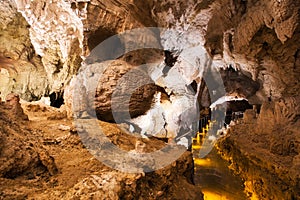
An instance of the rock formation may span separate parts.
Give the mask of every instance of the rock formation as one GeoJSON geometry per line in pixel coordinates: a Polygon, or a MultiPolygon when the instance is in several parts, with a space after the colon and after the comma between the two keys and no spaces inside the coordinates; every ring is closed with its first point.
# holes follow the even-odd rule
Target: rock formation
{"type": "MultiPolygon", "coordinates": [[[[31,121],[16,121],[12,113],[1,105],[0,126],[1,143],[0,150],[1,154],[0,159],[0,178],[1,198],[6,199],[22,199],[26,198],[39,199],[47,199],[50,195],[52,199],[72,199],[76,198],[85,199],[155,199],[159,198],[170,199],[203,199],[202,194],[198,187],[192,184],[193,180],[193,160],[191,152],[186,152],[182,155],[178,159],[162,169],[147,173],[126,173],[115,170],[108,167],[94,157],[82,143],[80,137],[75,131],[70,128],[72,123],[71,121],[59,119],[53,120],[47,120],[50,116],[55,115],[58,109],[36,102],[23,105],[27,114],[29,115],[31,121]]],[[[134,151],[151,152],[161,148],[166,143],[157,139],[139,139],[126,133],[115,124],[102,122],[99,122],[105,133],[114,144],[127,151],[134,151]],[[142,144],[142,149],[137,148],[138,144],[142,144]]]]}
{"type": "Polygon", "coordinates": [[[96,92],[95,101],[95,106],[96,112],[101,120],[110,121],[114,121],[114,116],[113,118],[111,104],[116,104],[113,111],[115,115],[122,115],[122,113],[127,111],[133,118],[144,114],[151,108],[153,96],[158,89],[158,88],[146,73],[146,72],[141,69],[134,69],[134,66],[129,65],[125,62],[115,62],[110,65],[103,73],[98,85],[96,92]],[[130,70],[132,75],[122,76],[129,72],[130,70]],[[143,86],[141,87],[135,88],[137,84],[143,86]],[[122,88],[115,86],[122,85],[122,88]],[[150,83],[145,85],[144,83],[150,83]],[[133,92],[131,95],[131,91],[133,92]]]}
{"type": "Polygon", "coordinates": [[[29,30],[30,25],[28,23],[17,10],[16,6],[13,1],[1,1],[1,16],[0,29],[1,33],[0,54],[0,77],[1,83],[0,85],[2,98],[5,99],[6,95],[12,92],[19,94],[23,99],[32,100],[36,100],[47,94],[48,83],[47,76],[45,69],[41,62],[41,58],[36,54],[31,42],[29,30]]]}
{"type": "Polygon", "coordinates": [[[300,193],[299,186],[299,157],[300,153],[299,138],[299,122],[298,118],[299,108],[299,98],[284,98],[277,101],[267,102],[262,105],[259,116],[256,116],[251,110],[247,110],[244,115],[244,123],[232,127],[232,133],[226,137],[218,144],[220,152],[222,152],[223,156],[232,163],[232,168],[246,180],[246,188],[251,195],[255,195],[260,199],[297,199],[300,193]]]}
{"type": "MultiPolygon", "coordinates": [[[[266,97],[279,98],[284,95],[293,95],[296,91],[297,75],[297,51],[299,41],[297,35],[299,31],[298,20],[299,3],[290,0],[280,1],[275,0],[269,1],[242,1],[227,0],[222,2],[217,0],[211,1],[196,2],[188,1],[184,2],[176,1],[145,1],[142,7],[138,2],[108,1],[101,2],[96,0],[86,1],[49,1],[37,2],[36,1],[17,1],[3,4],[3,9],[7,8],[8,12],[3,15],[2,30],[9,34],[3,35],[2,52],[5,58],[10,59],[14,62],[24,52],[21,61],[34,63],[35,70],[23,70],[27,71],[37,71],[37,73],[43,73],[40,85],[44,88],[49,88],[48,91],[39,91],[34,87],[29,87],[28,93],[37,98],[48,93],[63,91],[71,78],[77,71],[80,66],[82,56],[86,56],[95,46],[110,36],[129,29],[147,26],[154,26],[174,28],[183,36],[176,40],[177,46],[175,50],[179,50],[190,44],[199,45],[204,45],[210,54],[217,60],[222,59],[221,65],[226,66],[230,64],[238,69],[250,72],[254,81],[258,80],[262,85],[259,101],[263,101],[266,97]],[[22,49],[18,42],[9,36],[12,31],[10,27],[17,27],[23,38],[26,49],[22,49]],[[8,43],[19,47],[6,48],[8,43]],[[23,19],[18,11],[22,12],[23,19]]],[[[166,49],[172,41],[166,38],[162,44],[166,49]]],[[[14,87],[11,91],[26,92],[14,87]]],[[[13,79],[13,75],[6,75],[8,79],[13,79]]],[[[29,84],[36,84],[36,81],[29,81],[29,84]]],[[[16,80],[18,85],[22,80],[16,80]]],[[[33,97],[23,96],[28,99],[33,97]]],[[[8,92],[1,94],[5,96],[8,92]]]]}
{"type": "MultiPolygon", "coordinates": [[[[111,114],[114,96],[118,107],[124,93],[115,93],[128,72],[140,65],[155,62],[145,70],[147,78],[140,78],[126,82],[129,89],[130,84],[152,81],[152,84],[141,87],[134,92],[129,101],[125,103],[134,118],[127,122],[139,126],[142,133],[171,138],[178,137],[184,128],[184,134],[195,131],[194,123],[198,120],[199,112],[194,112],[198,107],[205,108],[224,96],[247,98],[249,104],[262,105],[259,116],[251,111],[246,111],[243,125],[233,128],[232,134],[223,141],[220,146],[225,154],[230,155],[234,152],[246,157],[250,146],[261,150],[263,156],[270,155],[275,161],[260,162],[264,158],[256,157],[255,150],[251,151],[255,159],[249,158],[258,169],[270,171],[267,178],[281,174],[287,174],[285,170],[296,173],[299,165],[298,130],[299,125],[298,100],[300,86],[299,82],[300,66],[300,2],[291,0],[186,0],[148,0],[144,1],[110,0],[15,0],[13,1],[1,1],[0,28],[0,89],[2,98],[13,92],[19,94],[21,98],[32,101],[53,94],[64,95],[68,116],[75,114],[86,117],[95,111],[100,119],[108,121],[114,120],[111,114]],[[160,31],[147,30],[138,37],[120,37],[124,31],[144,27],[162,27],[160,31]],[[140,50],[123,53],[127,50],[134,50],[135,44],[151,44],[160,51],[140,50]],[[93,49],[116,33],[112,44],[99,52],[93,49]],[[250,137],[246,149],[239,152],[234,148],[244,148],[242,138],[250,137]],[[277,170],[277,162],[280,157],[286,165],[277,170]]],[[[286,175],[277,179],[287,187],[269,190],[272,186],[259,183],[255,190],[261,192],[261,198],[267,198],[268,193],[274,192],[283,198],[292,199],[299,196],[299,177],[286,175]],[[289,191],[283,194],[276,192],[285,189],[289,191]]],[[[235,160],[245,172],[248,168],[239,160],[235,160]]],[[[125,111],[122,106],[118,111],[125,111]]]]}
{"type": "Polygon", "coordinates": [[[1,153],[0,160],[1,164],[0,171],[0,178],[6,178],[13,179],[19,177],[24,177],[27,179],[32,179],[43,174],[53,175],[57,173],[57,169],[53,158],[49,154],[42,146],[39,142],[32,140],[31,135],[31,130],[26,129],[27,125],[22,121],[25,117],[28,121],[27,115],[24,114],[22,109],[19,105],[18,96],[10,94],[7,99],[8,101],[0,105],[1,117],[0,121],[1,125],[0,133],[1,137],[1,144],[0,149],[1,153]]]}

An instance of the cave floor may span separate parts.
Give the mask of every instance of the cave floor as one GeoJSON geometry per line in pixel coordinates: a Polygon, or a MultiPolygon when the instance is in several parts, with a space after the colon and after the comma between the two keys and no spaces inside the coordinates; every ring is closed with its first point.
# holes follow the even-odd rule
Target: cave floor
{"type": "MultiPolygon", "coordinates": [[[[68,119],[61,116],[61,112],[54,108],[24,103],[23,108],[31,121],[25,123],[22,127],[29,130],[33,141],[42,143],[44,147],[54,159],[58,169],[58,174],[51,176],[44,175],[32,177],[20,176],[14,179],[8,179],[0,178],[0,186],[1,190],[5,195],[5,199],[50,199],[58,199],[65,198],[67,193],[78,183],[88,177],[92,177],[96,175],[101,175],[101,173],[112,171],[111,169],[100,162],[84,147],[79,136],[73,129],[73,120],[68,119]]],[[[204,199],[210,200],[219,199],[234,199],[232,200],[246,199],[243,189],[243,182],[228,169],[228,164],[220,158],[215,149],[208,155],[201,160],[205,161],[209,160],[208,165],[195,164],[195,181],[196,187],[204,192],[204,199]]],[[[114,124],[100,122],[103,129],[109,130],[113,132],[118,132],[114,124]]],[[[134,148],[133,141],[129,141],[124,148],[129,150],[134,148]]],[[[159,148],[164,144],[162,142],[154,148],[159,148]]],[[[120,139],[128,140],[128,137],[120,139]]],[[[186,192],[184,190],[177,192],[186,192]]],[[[183,189],[184,185],[179,188],[183,189]]]]}
{"type": "MultiPolygon", "coordinates": [[[[30,136],[32,143],[41,143],[43,147],[54,159],[59,172],[54,175],[45,174],[28,176],[29,175],[20,175],[15,178],[0,178],[0,199],[99,199],[99,197],[88,197],[92,193],[97,193],[97,184],[93,184],[99,180],[94,178],[100,177],[104,174],[110,174],[114,177],[120,177],[120,184],[124,180],[138,183],[140,185],[135,187],[149,186],[149,181],[159,181],[160,183],[156,186],[152,186],[144,191],[139,193],[139,195],[149,195],[149,199],[157,199],[157,195],[170,196],[166,199],[172,199],[171,196],[193,199],[197,196],[202,200],[200,188],[192,185],[178,175],[182,173],[180,170],[173,166],[166,169],[155,172],[155,176],[150,175],[149,177],[139,178],[138,175],[130,175],[119,172],[108,167],[99,161],[84,147],[79,136],[74,129],[73,121],[61,116],[62,112],[50,107],[44,108],[38,105],[22,105],[25,112],[29,117],[29,121],[20,123],[21,128],[28,130],[31,134],[30,136]],[[160,189],[173,187],[173,189],[169,189],[168,194],[164,194],[160,189]],[[174,177],[170,174],[175,168],[174,177]],[[81,197],[81,194],[87,195],[81,197]]],[[[120,132],[120,129],[113,124],[104,122],[100,122],[103,129],[108,130],[112,133],[117,134],[122,134],[117,137],[112,136],[112,142],[120,142],[121,147],[126,150],[130,150],[135,148],[136,139],[128,138],[125,133],[120,132]]],[[[150,140],[143,142],[150,143],[151,148],[147,150],[159,149],[166,143],[158,139],[154,142],[150,140]]],[[[115,192],[113,187],[111,193],[112,197],[104,197],[100,195],[100,199],[117,199],[119,192],[115,192]]],[[[128,190],[131,195],[135,195],[131,188],[128,190]]],[[[123,197],[123,199],[131,199],[131,197],[123,197]]],[[[185,157],[179,162],[185,162],[185,157]]],[[[145,197],[141,196],[136,199],[142,199],[145,197]]]]}
{"type": "MultiPolygon", "coordinates": [[[[60,116],[62,113],[50,108],[44,109],[38,106],[29,105],[22,106],[31,121],[23,123],[22,127],[31,133],[32,140],[43,145],[44,147],[54,159],[58,169],[58,173],[53,176],[43,175],[30,177],[26,176],[19,176],[13,179],[0,178],[0,199],[50,199],[61,199],[67,197],[69,192],[72,197],[77,184],[88,178],[103,174],[105,172],[113,172],[115,176],[120,176],[120,174],[106,166],[96,159],[83,145],[79,136],[73,129],[73,120],[68,119],[60,116]],[[5,198],[2,198],[2,194],[5,194],[5,198]]],[[[236,131],[241,134],[235,134],[225,138],[226,142],[222,144],[222,152],[235,159],[226,159],[232,161],[230,165],[222,159],[215,149],[203,159],[195,161],[195,180],[196,186],[193,190],[203,191],[204,195],[204,199],[212,200],[217,199],[228,199],[238,200],[247,199],[244,185],[249,178],[246,177],[251,173],[251,179],[260,180],[265,169],[270,170],[270,168],[261,166],[274,166],[270,164],[260,165],[257,163],[248,163],[249,156],[253,162],[259,162],[256,156],[259,149],[264,152],[264,148],[259,148],[254,145],[249,145],[249,140],[255,140],[257,145],[263,147],[265,143],[259,142],[255,134],[246,136],[240,133],[246,128],[237,126],[236,131]],[[227,169],[229,165],[237,174],[241,168],[246,166],[248,171],[240,171],[244,180],[234,175],[232,170],[227,169]],[[238,140],[239,148],[243,153],[236,149],[234,144],[238,140]],[[237,130],[241,127],[241,131],[237,130]]],[[[121,141],[120,144],[127,150],[131,150],[135,148],[135,140],[126,136],[122,136],[123,133],[113,124],[103,122],[99,122],[104,129],[122,135],[112,138],[113,142],[121,141]]],[[[270,161],[281,164],[283,170],[283,164],[292,162],[290,157],[281,158],[262,152],[259,156],[269,155],[259,160],[270,161]]],[[[195,191],[188,191],[188,184],[183,185],[178,184],[174,184],[178,189],[177,193],[191,193],[195,191]]],[[[158,139],[152,147],[152,150],[161,148],[165,143],[158,139]]],[[[259,140],[264,141],[262,136],[259,140]]],[[[267,178],[263,181],[271,180],[267,178]]],[[[247,190],[252,189],[248,186],[247,190]]],[[[82,189],[80,185],[78,190],[82,189]]]]}
{"type": "MultiPolygon", "coordinates": [[[[196,159],[195,164],[195,183],[201,187],[201,190],[204,194],[204,199],[209,200],[244,200],[248,198],[244,192],[244,181],[238,176],[233,173],[228,167],[229,166],[228,162],[224,161],[218,153],[215,147],[208,155],[203,158],[193,158],[196,159]]],[[[197,155],[193,156],[197,157],[197,155]]]]}
{"type": "Polygon", "coordinates": [[[109,169],[90,154],[89,151],[82,146],[79,135],[70,133],[69,129],[72,125],[72,121],[67,119],[53,120],[47,120],[47,117],[51,116],[51,113],[39,111],[40,112],[25,112],[28,114],[30,121],[26,123],[26,128],[28,128],[32,134],[32,141],[42,142],[43,146],[55,160],[55,162],[58,168],[58,173],[54,176],[38,176],[30,178],[21,176],[14,179],[0,179],[0,187],[2,192],[6,194],[6,199],[10,199],[8,194],[10,194],[11,199],[51,199],[48,195],[55,197],[52,192],[62,193],[68,190],[81,180],[93,174],[94,175],[109,169]]]}

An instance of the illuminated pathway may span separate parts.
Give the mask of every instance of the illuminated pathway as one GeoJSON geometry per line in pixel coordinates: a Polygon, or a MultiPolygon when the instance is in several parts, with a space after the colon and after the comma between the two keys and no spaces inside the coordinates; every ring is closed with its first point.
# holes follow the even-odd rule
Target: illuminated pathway
{"type": "Polygon", "coordinates": [[[209,121],[205,128],[203,128],[201,133],[197,133],[197,136],[193,140],[192,151],[194,156],[195,170],[195,183],[200,186],[202,191],[204,194],[204,200],[247,200],[246,196],[243,192],[243,181],[238,177],[234,175],[228,168],[228,164],[224,161],[223,161],[214,148],[212,150],[208,155],[203,158],[199,158],[201,148],[205,148],[205,141],[207,134],[208,130],[214,125],[209,121]]]}

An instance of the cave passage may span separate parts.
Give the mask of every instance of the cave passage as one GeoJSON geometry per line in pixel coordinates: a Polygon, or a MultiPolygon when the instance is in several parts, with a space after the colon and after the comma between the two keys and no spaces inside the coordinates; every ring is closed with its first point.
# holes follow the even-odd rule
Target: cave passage
{"type": "Polygon", "coordinates": [[[50,97],[50,106],[54,107],[59,108],[64,104],[63,93],[52,93],[48,96],[50,97]]]}
{"type": "MultiPolygon", "coordinates": [[[[202,126],[201,130],[197,133],[196,137],[192,139],[192,148],[193,158],[195,166],[195,171],[194,180],[195,184],[199,186],[204,194],[204,199],[212,200],[215,199],[228,199],[243,200],[247,198],[244,192],[244,186],[243,180],[234,174],[229,168],[229,163],[223,160],[214,147],[206,156],[202,157],[200,151],[204,148],[205,150],[207,143],[205,140],[211,140],[216,139],[211,136],[207,137],[208,131],[215,130],[213,127],[218,125],[219,123],[211,121],[208,115],[201,118],[199,122],[202,126]]],[[[223,126],[223,121],[221,122],[222,126],[223,126]]],[[[225,116],[225,109],[224,114],[225,116]]]]}
{"type": "Polygon", "coordinates": [[[244,184],[242,179],[232,173],[228,167],[229,164],[221,158],[216,149],[213,149],[206,157],[202,158],[198,158],[194,157],[195,169],[195,181],[194,179],[195,184],[201,187],[201,190],[204,194],[204,199],[213,200],[229,199],[232,200],[243,200],[247,199],[247,198],[244,192],[244,184]]]}
{"type": "Polygon", "coordinates": [[[232,96],[226,96],[219,99],[219,101],[212,104],[210,108],[204,108],[202,111],[202,115],[199,120],[199,130],[195,137],[192,140],[192,150],[195,167],[195,176],[194,180],[195,184],[200,186],[201,190],[204,194],[204,199],[229,199],[242,200],[247,199],[246,195],[244,192],[244,181],[239,177],[235,175],[233,171],[229,170],[229,164],[221,158],[214,146],[207,155],[203,156],[202,151],[210,148],[209,144],[213,145],[215,141],[224,136],[230,132],[230,126],[232,126],[243,121],[244,114],[246,110],[255,110],[257,114],[260,109],[260,105],[251,105],[247,99],[239,98],[232,96]]]}

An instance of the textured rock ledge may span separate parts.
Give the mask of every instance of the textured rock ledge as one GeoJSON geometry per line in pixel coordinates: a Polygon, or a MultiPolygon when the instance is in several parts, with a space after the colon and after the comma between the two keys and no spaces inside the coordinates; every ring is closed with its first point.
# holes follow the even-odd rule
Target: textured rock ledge
{"type": "MultiPolygon", "coordinates": [[[[299,173],[299,165],[284,165],[282,162],[286,163],[292,160],[289,158],[279,158],[262,149],[257,148],[252,151],[248,151],[244,146],[240,145],[240,140],[229,136],[220,141],[218,145],[219,151],[223,158],[231,164],[230,168],[245,181],[245,192],[250,197],[255,197],[262,200],[270,200],[268,199],[280,200],[284,199],[289,200],[298,200],[300,192],[299,189],[300,184],[299,173]]],[[[252,146],[252,143],[247,142],[247,146],[252,146]]],[[[244,135],[241,137],[248,137],[244,135]]]]}
{"type": "Polygon", "coordinates": [[[104,40],[111,36],[133,28],[152,26],[175,28],[181,36],[180,39],[174,39],[174,35],[163,35],[162,45],[167,48],[171,43],[176,43],[176,50],[182,50],[185,46],[200,45],[205,46],[210,55],[221,62],[221,66],[231,65],[250,73],[249,77],[262,83],[259,94],[251,99],[256,103],[264,101],[269,97],[277,99],[283,96],[294,95],[298,92],[299,72],[299,13],[300,5],[299,1],[285,0],[241,1],[231,0],[195,1],[191,0],[183,2],[175,0],[152,1],[148,0],[142,4],[137,1],[131,2],[110,0],[106,1],[92,0],[52,0],[34,1],[17,0],[8,2],[0,1],[4,11],[1,15],[2,22],[0,28],[5,34],[1,35],[0,53],[12,59],[13,63],[22,74],[18,75],[5,71],[3,76],[10,88],[1,95],[4,95],[12,91],[20,93],[28,100],[36,99],[53,92],[62,92],[68,84],[73,75],[77,73],[83,56],[87,56],[92,49],[104,40]],[[31,77],[43,77],[37,81],[31,77]],[[28,71],[34,72],[29,77],[28,71]],[[17,85],[13,87],[14,79],[17,85]],[[12,35],[19,36],[14,38],[12,35]]]}
{"type": "MultiPolygon", "coordinates": [[[[199,187],[193,185],[193,160],[190,152],[185,152],[181,157],[164,168],[148,173],[140,173],[132,174],[119,172],[106,166],[91,155],[89,151],[85,148],[76,132],[72,127],[72,121],[63,117],[58,117],[59,110],[41,103],[23,103],[25,113],[29,116],[29,121],[22,121],[23,115],[21,112],[12,114],[11,107],[12,100],[10,104],[4,105],[0,104],[0,132],[1,138],[0,153],[0,192],[1,198],[8,199],[49,199],[66,199],[70,200],[77,199],[110,199],[112,200],[121,199],[203,199],[202,194],[199,187]]],[[[137,139],[144,144],[146,152],[151,152],[161,148],[166,143],[161,140],[155,139],[138,139],[132,136],[116,125],[104,122],[99,122],[105,133],[114,144],[127,151],[136,150],[137,139]]]]}
{"type": "Polygon", "coordinates": [[[37,176],[42,176],[53,175],[57,173],[57,169],[53,157],[50,156],[48,151],[42,147],[41,142],[36,140],[32,139],[32,131],[28,127],[28,117],[24,114],[19,102],[18,96],[10,95],[5,103],[0,102],[0,134],[1,138],[0,153],[0,178],[6,178],[13,179],[18,177],[22,177],[26,179],[32,179],[37,176]]]}
{"type": "Polygon", "coordinates": [[[231,133],[219,141],[217,145],[220,153],[223,157],[231,163],[231,168],[245,180],[246,191],[251,195],[255,195],[260,199],[286,199],[288,200],[299,199],[300,195],[300,154],[299,125],[300,121],[298,120],[299,108],[297,98],[288,98],[273,102],[268,102],[263,104],[259,115],[256,116],[255,112],[251,110],[246,111],[243,119],[244,123],[236,125],[231,129],[231,133]]]}

